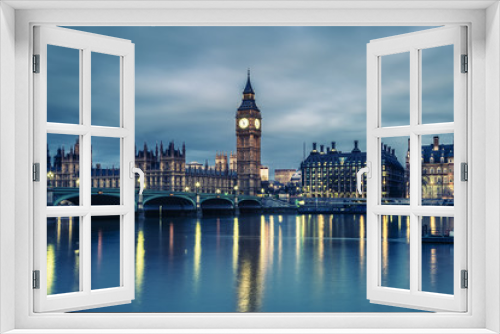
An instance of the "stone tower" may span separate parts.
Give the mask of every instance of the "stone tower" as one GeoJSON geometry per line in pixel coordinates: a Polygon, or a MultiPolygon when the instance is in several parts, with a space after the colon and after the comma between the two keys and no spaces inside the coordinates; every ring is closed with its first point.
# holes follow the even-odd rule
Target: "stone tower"
{"type": "Polygon", "coordinates": [[[237,160],[237,171],[239,192],[248,195],[255,195],[259,193],[260,185],[261,146],[261,113],[255,102],[255,94],[251,85],[250,78],[250,70],[248,70],[247,82],[243,94],[243,99],[241,104],[236,113],[237,160]]]}

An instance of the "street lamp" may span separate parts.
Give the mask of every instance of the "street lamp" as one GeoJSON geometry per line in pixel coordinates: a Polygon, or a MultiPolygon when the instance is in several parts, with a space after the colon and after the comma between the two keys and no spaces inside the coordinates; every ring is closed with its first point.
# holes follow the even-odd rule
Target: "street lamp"
{"type": "Polygon", "coordinates": [[[238,185],[235,185],[234,188],[234,193],[237,194],[238,189],[238,185]]]}
{"type": "Polygon", "coordinates": [[[50,186],[54,187],[53,186],[53,179],[54,175],[52,171],[49,171],[47,174],[47,176],[50,181],[50,186]]]}
{"type": "Polygon", "coordinates": [[[190,189],[187,185],[185,188],[185,192],[189,192],[190,190],[190,189]]]}
{"type": "Polygon", "coordinates": [[[216,189],[216,193],[219,194],[221,193],[221,190],[220,189],[216,189]]]}
{"type": "Polygon", "coordinates": [[[200,186],[200,182],[196,182],[195,185],[196,189],[196,193],[198,194],[200,186]]]}

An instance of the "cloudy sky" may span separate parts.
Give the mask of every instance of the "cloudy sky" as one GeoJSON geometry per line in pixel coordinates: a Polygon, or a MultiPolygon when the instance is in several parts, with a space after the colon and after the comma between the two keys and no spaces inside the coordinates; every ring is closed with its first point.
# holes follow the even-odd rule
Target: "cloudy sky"
{"type": "MultiPolygon", "coordinates": [[[[314,141],[329,146],[331,141],[337,141],[337,149],[344,151],[352,150],[354,139],[359,139],[361,151],[366,149],[366,44],[371,40],[426,29],[422,27],[84,27],[72,28],[131,40],[136,46],[136,144],[141,149],[145,141],[150,148],[163,141],[164,145],[173,140],[178,148],[185,142],[187,151],[187,162],[193,161],[214,163],[215,151],[236,151],[235,114],[241,100],[248,67],[251,71],[251,81],[256,94],[256,102],[262,113],[262,163],[270,167],[271,174],[275,168],[298,168],[302,159],[304,142],[308,154],[314,141]]],[[[451,121],[453,100],[451,62],[451,47],[442,47],[435,50],[425,50],[423,56],[423,122],[451,121]]],[[[408,122],[409,96],[409,59],[407,55],[393,55],[383,59],[382,95],[383,125],[400,125],[408,122]]],[[[92,82],[92,117],[96,125],[115,125],[118,118],[118,61],[113,56],[93,55],[92,82]]],[[[49,120],[70,119],[70,105],[78,101],[77,81],[65,79],[71,73],[77,77],[77,60],[64,66],[63,53],[75,50],[56,50],[49,54],[49,120]],[[51,80],[58,83],[51,94],[51,80]]],[[[93,143],[94,159],[109,165],[118,160],[109,150],[109,145],[102,140],[99,150],[93,143]]],[[[398,144],[394,142],[399,157],[404,157],[406,143],[403,137],[398,144]]],[[[74,115],[78,117],[76,104],[74,115]]]]}

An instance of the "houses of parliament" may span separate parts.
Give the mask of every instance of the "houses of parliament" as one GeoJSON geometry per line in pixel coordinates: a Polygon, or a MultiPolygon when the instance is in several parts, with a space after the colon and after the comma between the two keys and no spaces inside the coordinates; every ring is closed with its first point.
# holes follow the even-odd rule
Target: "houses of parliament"
{"type": "MultiPolygon", "coordinates": [[[[162,142],[153,149],[148,148],[146,142],[142,150],[135,150],[135,165],[145,173],[145,183],[146,189],[165,191],[186,192],[241,194],[254,195],[260,191],[261,135],[261,115],[255,101],[255,94],[250,81],[250,72],[248,71],[247,80],[243,93],[243,98],[241,104],[236,113],[236,154],[231,153],[217,152],[215,158],[215,165],[209,165],[207,160],[204,165],[196,162],[186,163],[186,147],[176,148],[173,141],[165,148],[162,142]]],[[[79,141],[67,151],[60,147],[52,158],[47,148],[47,176],[48,187],[78,187],[79,177],[79,141]]],[[[92,188],[116,188],[120,186],[120,168],[102,168],[100,163],[96,163],[92,168],[92,188]]]]}

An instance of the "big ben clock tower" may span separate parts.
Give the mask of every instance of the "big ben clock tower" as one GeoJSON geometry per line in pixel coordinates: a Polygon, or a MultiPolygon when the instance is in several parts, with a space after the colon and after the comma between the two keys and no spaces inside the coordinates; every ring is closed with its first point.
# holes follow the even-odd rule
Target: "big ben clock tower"
{"type": "Polygon", "coordinates": [[[243,99],[241,104],[236,113],[237,160],[237,169],[239,189],[243,194],[252,195],[256,195],[260,187],[261,143],[261,113],[255,102],[255,94],[251,85],[250,78],[250,70],[248,70],[248,76],[245,88],[243,92],[243,99]]]}

